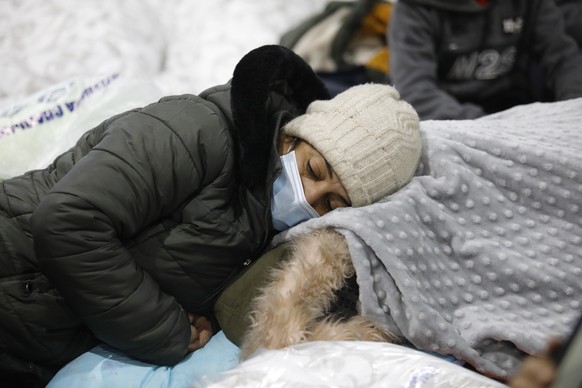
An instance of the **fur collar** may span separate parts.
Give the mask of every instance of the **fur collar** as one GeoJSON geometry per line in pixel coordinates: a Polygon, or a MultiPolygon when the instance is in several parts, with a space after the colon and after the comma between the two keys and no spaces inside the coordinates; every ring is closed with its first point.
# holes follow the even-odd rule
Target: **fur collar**
{"type": "Polygon", "coordinates": [[[303,342],[329,340],[353,340],[399,342],[399,338],[385,327],[369,318],[357,314],[345,320],[337,320],[325,315],[335,298],[335,293],[342,288],[347,278],[355,274],[347,243],[342,234],[331,228],[313,230],[308,234],[296,237],[293,241],[288,257],[283,258],[275,267],[268,269],[267,282],[259,291],[252,303],[248,327],[241,345],[241,358],[246,359],[260,349],[277,349],[303,342]]]}
{"type": "Polygon", "coordinates": [[[282,46],[274,45],[267,45],[252,50],[242,58],[235,68],[231,85],[231,108],[238,138],[240,167],[244,184],[253,191],[262,190],[272,155],[274,137],[278,134],[279,128],[273,124],[274,114],[281,112],[289,113],[291,118],[304,113],[308,105],[314,100],[329,99],[329,94],[323,83],[305,61],[291,50],[282,46]]]}

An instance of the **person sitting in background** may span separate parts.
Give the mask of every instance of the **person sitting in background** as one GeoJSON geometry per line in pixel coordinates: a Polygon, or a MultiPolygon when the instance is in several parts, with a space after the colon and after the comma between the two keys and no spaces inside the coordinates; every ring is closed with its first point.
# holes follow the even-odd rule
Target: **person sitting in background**
{"type": "Polygon", "coordinates": [[[422,119],[471,119],[519,105],[536,101],[555,101],[582,97],[582,54],[573,38],[566,33],[562,14],[553,0],[526,0],[512,1],[478,0],[441,1],[435,0],[403,0],[396,2],[388,29],[388,44],[390,48],[390,81],[399,91],[403,99],[411,103],[422,119]]]}
{"type": "Polygon", "coordinates": [[[206,345],[215,330],[212,326],[212,306],[220,291],[267,247],[274,234],[310,218],[322,216],[338,207],[366,205],[401,187],[382,185],[382,177],[398,178],[398,185],[406,184],[414,172],[421,148],[418,116],[409,104],[399,100],[398,92],[386,85],[363,85],[328,100],[328,92],[309,66],[291,50],[278,46],[263,46],[248,53],[237,65],[229,83],[211,88],[198,95],[169,96],[147,106],[114,116],[84,134],[76,144],[45,169],[32,171],[2,182],[0,194],[0,381],[9,386],[44,386],[62,365],[103,342],[138,360],[159,365],[174,365],[188,353],[206,345]],[[321,105],[340,112],[352,105],[377,126],[356,129],[338,115],[317,113],[321,105]],[[308,106],[311,113],[307,132],[318,133],[313,144],[292,132],[283,134],[286,122],[294,122],[297,129],[308,106]],[[399,158],[401,144],[416,158],[399,158]],[[403,174],[392,176],[395,164],[403,174]],[[353,160],[343,157],[360,150],[353,160]],[[313,117],[320,117],[322,127],[317,127],[313,117]],[[392,142],[396,132],[401,141],[392,142]]]}
{"type": "Polygon", "coordinates": [[[582,51],[582,0],[554,0],[562,12],[564,18],[566,31],[570,36],[572,36],[577,43],[580,50],[582,51]]]}

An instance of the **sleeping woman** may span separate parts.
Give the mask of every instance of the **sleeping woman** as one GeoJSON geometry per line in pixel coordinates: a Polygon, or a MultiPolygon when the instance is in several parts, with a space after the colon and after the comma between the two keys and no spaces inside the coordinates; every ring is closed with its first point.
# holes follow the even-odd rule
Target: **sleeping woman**
{"type": "MultiPolygon", "coordinates": [[[[563,337],[569,333],[579,315],[582,291],[582,137],[579,124],[582,119],[582,98],[565,102],[527,105],[476,120],[421,122],[422,148],[419,167],[409,183],[399,190],[369,206],[337,209],[323,217],[309,220],[276,236],[271,245],[285,247],[284,259],[272,262],[274,269],[261,278],[260,291],[249,298],[237,295],[243,301],[253,299],[247,308],[251,318],[240,322],[244,329],[231,325],[220,298],[215,308],[225,333],[241,344],[244,355],[251,355],[259,348],[278,348],[305,341],[324,339],[396,340],[444,357],[451,356],[487,376],[504,380],[516,372],[524,356],[541,354],[551,339],[563,337]],[[353,303],[346,316],[331,318],[329,312],[342,302],[342,296],[353,303]]],[[[239,280],[254,276],[252,267],[239,280]]]]}

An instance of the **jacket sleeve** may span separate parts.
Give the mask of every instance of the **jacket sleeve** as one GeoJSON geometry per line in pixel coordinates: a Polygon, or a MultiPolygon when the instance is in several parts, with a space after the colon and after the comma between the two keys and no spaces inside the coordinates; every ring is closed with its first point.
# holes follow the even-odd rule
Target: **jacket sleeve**
{"type": "Polygon", "coordinates": [[[137,265],[124,243],[150,224],[169,214],[190,197],[208,180],[213,168],[220,165],[220,159],[208,164],[207,155],[221,154],[217,149],[226,142],[217,140],[226,126],[201,103],[178,101],[153,104],[142,111],[129,113],[110,122],[99,141],[54,187],[41,202],[32,216],[32,231],[36,252],[41,268],[69,305],[100,340],[142,361],[167,365],[178,363],[186,354],[190,336],[190,328],[186,313],[173,297],[163,292],[151,276],[137,265]],[[165,112],[164,118],[155,116],[160,110],[165,112]]]}
{"type": "Polygon", "coordinates": [[[403,1],[399,1],[395,4],[388,31],[388,39],[390,51],[390,75],[391,81],[403,99],[409,102],[417,111],[421,119],[471,119],[485,115],[484,111],[477,105],[470,103],[461,103],[451,95],[438,86],[437,69],[437,35],[439,31],[439,13],[421,5],[410,4],[403,1]]]}
{"type": "Polygon", "coordinates": [[[539,59],[547,79],[548,86],[553,90],[555,100],[564,100],[573,98],[582,97],[582,52],[573,38],[567,34],[562,13],[553,0],[540,0],[532,22],[533,29],[532,43],[534,52],[539,59]]]}

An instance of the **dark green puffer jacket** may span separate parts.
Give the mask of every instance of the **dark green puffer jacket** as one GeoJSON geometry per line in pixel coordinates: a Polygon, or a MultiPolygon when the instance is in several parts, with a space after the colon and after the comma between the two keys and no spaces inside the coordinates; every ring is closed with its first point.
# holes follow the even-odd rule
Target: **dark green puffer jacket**
{"type": "Polygon", "coordinates": [[[198,96],[190,95],[167,97],[156,103],[115,116],[86,133],[73,148],[62,155],[45,170],[34,171],[0,183],[0,366],[0,370],[25,368],[45,377],[101,340],[142,361],[170,365],[179,361],[186,355],[190,334],[187,312],[211,315],[214,300],[225,284],[251,260],[260,255],[272,236],[270,208],[271,185],[281,168],[275,146],[279,129],[285,122],[302,113],[312,100],[328,98],[327,91],[306,63],[291,51],[279,46],[264,46],[249,53],[239,62],[229,83],[209,89],[198,96]]]}

